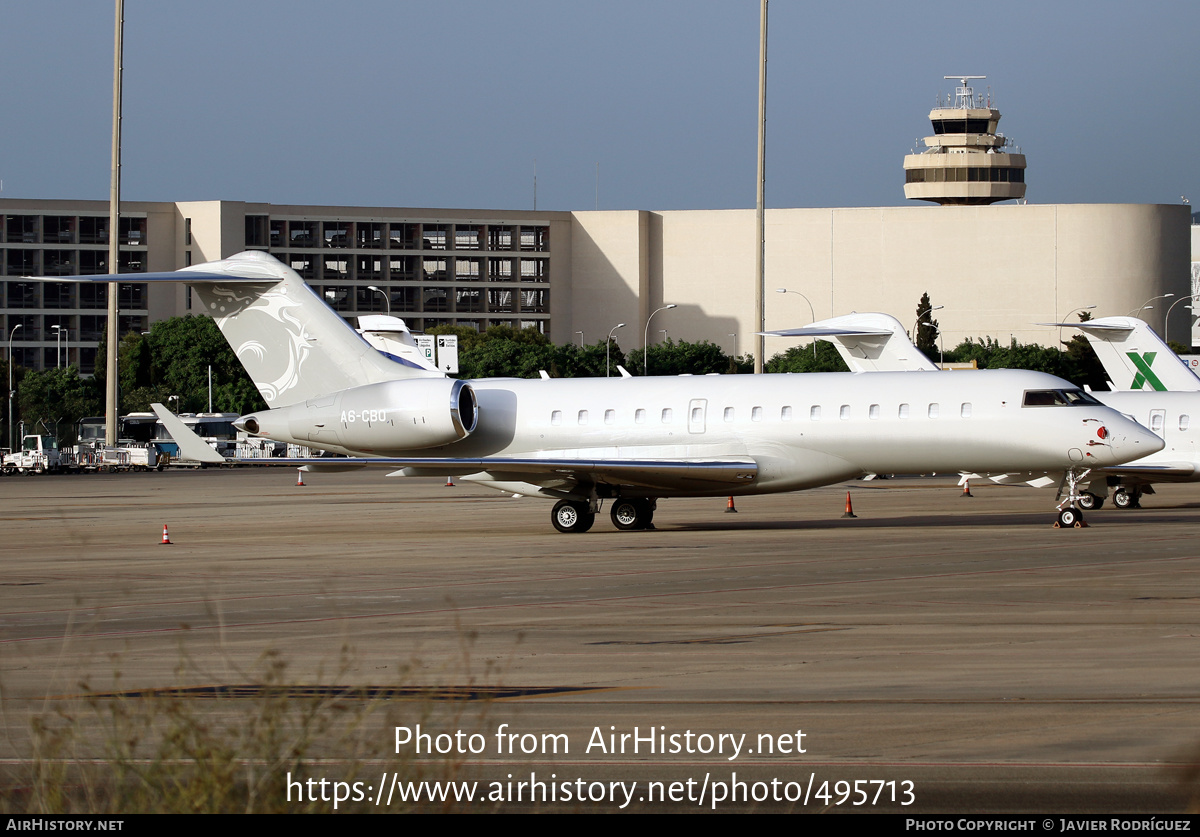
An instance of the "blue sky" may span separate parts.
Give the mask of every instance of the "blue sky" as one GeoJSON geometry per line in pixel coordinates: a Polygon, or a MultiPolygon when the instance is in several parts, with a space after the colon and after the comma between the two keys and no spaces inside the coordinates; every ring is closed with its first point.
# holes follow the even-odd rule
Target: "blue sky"
{"type": "MultiPolygon", "coordinates": [[[[312,2],[308,0],[199,0],[190,3],[126,0],[123,198],[130,200],[243,200],[289,203],[525,209],[532,206],[535,160],[539,209],[593,209],[598,167],[601,209],[693,209],[753,207],[759,3],[754,0],[612,0],[588,4],[563,0],[477,0],[312,2]]],[[[1200,111],[1196,104],[1195,39],[1200,30],[1200,4],[1194,2],[816,3],[776,0],[771,3],[768,122],[768,205],[779,207],[903,205],[902,158],[929,129],[928,110],[955,85],[941,77],[953,73],[986,74],[1006,132],[1027,153],[1029,201],[1171,203],[1200,198],[1194,157],[1200,111]]],[[[105,199],[108,195],[113,4],[99,0],[0,1],[0,175],[3,197],[105,199]]]]}

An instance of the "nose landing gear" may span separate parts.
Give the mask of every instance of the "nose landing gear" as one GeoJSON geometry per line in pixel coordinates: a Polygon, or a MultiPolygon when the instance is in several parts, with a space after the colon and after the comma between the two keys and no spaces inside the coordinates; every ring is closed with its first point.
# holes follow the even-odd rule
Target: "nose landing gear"
{"type": "Polygon", "coordinates": [[[1082,508],[1092,507],[1094,503],[1089,505],[1087,494],[1079,489],[1091,469],[1070,469],[1065,472],[1058,496],[1062,498],[1058,504],[1056,520],[1054,524],[1054,528],[1084,528],[1088,526],[1083,517],[1082,508]]]}

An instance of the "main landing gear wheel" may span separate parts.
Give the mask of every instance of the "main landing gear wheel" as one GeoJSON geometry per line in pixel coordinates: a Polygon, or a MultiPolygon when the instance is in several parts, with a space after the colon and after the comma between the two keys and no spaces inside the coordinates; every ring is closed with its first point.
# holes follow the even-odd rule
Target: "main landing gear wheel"
{"type": "Polygon", "coordinates": [[[1078,507],[1083,510],[1087,511],[1100,509],[1104,504],[1104,498],[1098,496],[1090,492],[1084,492],[1077,502],[1078,507]]]}
{"type": "Polygon", "coordinates": [[[583,533],[591,529],[595,519],[595,514],[589,511],[588,503],[560,500],[554,507],[552,514],[552,523],[559,532],[568,533],[583,533]]]}
{"type": "Polygon", "coordinates": [[[625,531],[640,530],[649,528],[653,517],[653,508],[649,501],[634,499],[618,499],[612,504],[610,513],[613,524],[619,530],[625,531]]]}
{"type": "Polygon", "coordinates": [[[1059,511],[1058,516],[1058,523],[1061,528],[1074,528],[1083,523],[1083,515],[1079,510],[1073,507],[1067,507],[1059,511]]]}
{"type": "Polygon", "coordinates": [[[1140,493],[1135,490],[1128,490],[1122,487],[1117,489],[1113,495],[1113,502],[1116,507],[1120,509],[1130,509],[1139,507],[1140,493]]]}

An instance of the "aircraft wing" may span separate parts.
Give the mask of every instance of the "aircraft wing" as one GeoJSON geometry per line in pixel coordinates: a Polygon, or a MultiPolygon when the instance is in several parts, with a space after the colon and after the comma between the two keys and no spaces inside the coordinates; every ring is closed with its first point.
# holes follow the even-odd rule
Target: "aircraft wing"
{"type": "Polygon", "coordinates": [[[485,472],[498,481],[508,480],[558,486],[571,483],[597,483],[629,485],[662,490],[700,490],[725,486],[750,484],[757,478],[758,464],[750,457],[738,457],[707,459],[673,459],[623,460],[487,457],[481,458],[342,457],[321,462],[306,458],[233,460],[245,464],[279,464],[321,470],[347,470],[354,467],[381,466],[397,468],[397,474],[407,476],[432,476],[463,475],[485,472]]]}
{"type": "Polygon", "coordinates": [[[1150,464],[1140,464],[1136,462],[1108,468],[1100,469],[1101,473],[1113,476],[1141,478],[1158,482],[1185,481],[1192,481],[1197,475],[1196,464],[1182,461],[1150,464]]]}

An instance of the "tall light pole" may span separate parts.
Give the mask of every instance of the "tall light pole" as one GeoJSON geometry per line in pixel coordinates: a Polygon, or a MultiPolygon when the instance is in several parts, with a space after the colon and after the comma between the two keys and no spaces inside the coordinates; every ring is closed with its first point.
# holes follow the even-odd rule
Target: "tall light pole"
{"type": "MultiPolygon", "coordinates": [[[[123,40],[123,0],[115,0],[113,103],[109,225],[108,268],[113,275],[120,273],[119,249],[120,243],[120,185],[123,40]]],[[[118,282],[108,282],[106,361],[106,445],[115,447],[118,431],[118,333],[119,328],[118,305],[118,282]]]]}
{"type": "Polygon", "coordinates": [[[585,344],[585,340],[584,331],[578,330],[573,333],[580,335],[580,347],[582,348],[585,344]]]}
{"type": "Polygon", "coordinates": [[[368,290],[376,292],[383,296],[386,308],[385,307],[386,312],[390,317],[390,302],[389,295],[377,286],[372,285],[368,286],[368,290]]]}
{"type": "Polygon", "coordinates": [[[12,344],[14,335],[16,330],[22,327],[23,324],[18,323],[12,329],[8,343],[8,388],[9,390],[8,397],[9,448],[11,452],[14,448],[13,423],[13,348],[12,344]]]}
{"type": "MultiPolygon", "coordinates": [[[[784,288],[778,288],[775,292],[783,294],[790,293],[801,296],[810,307],[810,323],[815,322],[815,312],[812,304],[808,297],[802,293],[784,288]]],[[[814,337],[812,344],[815,359],[817,355],[817,341],[814,337]]]]}
{"type": "Polygon", "coordinates": [[[606,341],[606,377],[609,377],[610,373],[610,351],[614,333],[619,328],[625,327],[626,323],[620,323],[613,327],[608,334],[606,341]]]}
{"type": "Polygon", "coordinates": [[[765,163],[766,129],[767,48],[768,44],[768,0],[760,0],[760,37],[756,187],[756,230],[755,253],[755,320],[757,337],[754,373],[764,372],[765,357],[765,302],[765,163]]]}
{"type": "Polygon", "coordinates": [[[644,336],[644,363],[643,374],[648,376],[648,336],[650,323],[653,317],[659,312],[677,307],[676,304],[669,304],[657,309],[649,315],[647,319],[644,336]]]}

